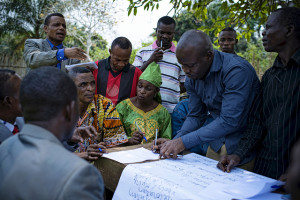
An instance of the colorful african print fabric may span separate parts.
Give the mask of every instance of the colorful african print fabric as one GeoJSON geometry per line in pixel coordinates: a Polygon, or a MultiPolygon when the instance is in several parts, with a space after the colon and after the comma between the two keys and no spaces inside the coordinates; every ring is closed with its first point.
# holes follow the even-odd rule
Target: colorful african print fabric
{"type": "MultiPolygon", "coordinates": [[[[121,122],[122,120],[123,125],[128,137],[131,137],[134,132],[138,131],[138,127],[145,133],[146,138],[148,142],[150,142],[155,139],[156,129],[158,129],[158,138],[164,138],[171,139],[172,132],[171,127],[171,118],[166,108],[165,108],[160,104],[154,109],[146,113],[133,105],[130,99],[126,99],[118,104],[116,107],[120,116],[121,122]],[[136,124],[139,125],[137,128],[136,124]]],[[[142,143],[146,143],[144,139],[142,143]]]]}
{"type": "Polygon", "coordinates": [[[79,152],[84,152],[89,145],[89,144],[93,144],[101,142],[105,142],[106,147],[111,147],[128,142],[128,140],[120,119],[119,115],[116,109],[111,100],[103,96],[98,94],[99,95],[95,95],[93,102],[90,103],[83,117],[80,117],[76,127],[87,126],[93,126],[97,129],[98,134],[96,138],[90,138],[83,143],[80,143],[79,152]]]}

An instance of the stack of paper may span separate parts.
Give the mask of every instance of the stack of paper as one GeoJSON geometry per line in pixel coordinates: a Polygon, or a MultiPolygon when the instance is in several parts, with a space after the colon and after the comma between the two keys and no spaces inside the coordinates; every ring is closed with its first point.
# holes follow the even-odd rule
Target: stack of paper
{"type": "Polygon", "coordinates": [[[102,156],[111,159],[124,164],[142,162],[148,160],[158,160],[159,158],[159,154],[154,154],[153,152],[142,147],[133,150],[129,150],[116,152],[105,154],[102,156]]]}

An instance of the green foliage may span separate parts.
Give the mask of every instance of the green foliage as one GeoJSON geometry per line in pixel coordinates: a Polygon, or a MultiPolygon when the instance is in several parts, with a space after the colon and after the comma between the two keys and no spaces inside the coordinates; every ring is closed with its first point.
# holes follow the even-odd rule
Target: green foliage
{"type": "Polygon", "coordinates": [[[117,14],[116,4],[115,4],[109,0],[62,0],[62,4],[64,5],[65,11],[65,16],[68,23],[72,23],[74,25],[73,27],[69,26],[67,28],[69,34],[77,38],[81,43],[84,47],[83,49],[91,56],[90,51],[95,44],[94,38],[101,32],[106,31],[111,31],[112,26],[116,24],[116,20],[117,14]]]}
{"type": "Polygon", "coordinates": [[[180,13],[176,18],[175,16],[176,25],[174,39],[175,41],[179,41],[180,38],[183,33],[188,30],[192,29],[196,29],[200,27],[200,23],[201,23],[192,12],[182,11],[184,12],[180,13]]]}
{"type": "MultiPolygon", "coordinates": [[[[224,27],[229,25],[243,29],[242,35],[249,41],[251,38],[251,33],[257,30],[252,25],[251,19],[256,19],[258,23],[258,27],[264,25],[266,21],[269,14],[280,6],[283,7],[287,6],[291,6],[300,7],[300,0],[274,0],[270,1],[266,0],[239,0],[241,1],[226,0],[169,0],[170,4],[172,4],[176,15],[180,14],[183,9],[187,10],[189,12],[193,12],[197,18],[204,21],[209,18],[209,14],[213,16],[208,23],[204,23],[200,29],[207,33],[210,32],[220,32],[224,27]],[[217,13],[211,12],[208,11],[208,7],[214,4],[218,5],[217,13]]],[[[152,10],[158,6],[160,2],[159,0],[129,0],[128,15],[132,14],[132,10],[134,10],[134,15],[136,15],[138,8],[142,7],[146,10],[152,10]]]]}
{"type": "Polygon", "coordinates": [[[272,66],[276,56],[277,56],[277,53],[269,53],[265,51],[261,40],[258,40],[257,44],[252,43],[248,43],[248,47],[247,47],[246,51],[238,53],[237,54],[242,57],[249,61],[255,69],[259,77],[261,78],[263,74],[266,70],[272,66]]]}
{"type": "Polygon", "coordinates": [[[39,38],[41,37],[41,28],[43,24],[43,19],[52,8],[56,5],[57,0],[2,0],[0,3],[0,35],[7,34],[15,34],[24,35],[24,37],[39,38]]]}
{"type": "MultiPolygon", "coordinates": [[[[128,61],[132,64],[134,62],[136,54],[140,49],[133,49],[130,57],[130,61],[128,61]]],[[[153,41],[149,42],[142,42],[142,45],[140,46],[144,47],[148,46],[153,43],[156,39],[155,36],[153,41]]]]}
{"type": "Polygon", "coordinates": [[[102,49],[98,47],[93,47],[95,48],[92,48],[90,52],[90,56],[93,61],[104,59],[108,57],[109,57],[109,52],[107,48],[106,49],[102,49]]]}
{"type": "Polygon", "coordinates": [[[0,37],[0,54],[5,55],[12,55],[21,57],[23,52],[24,43],[26,39],[27,38],[20,34],[16,34],[12,37],[13,36],[9,34],[5,34],[0,37]]]}
{"type": "Polygon", "coordinates": [[[42,28],[44,22],[44,18],[55,6],[58,0],[2,0],[0,3],[0,50],[1,54],[20,55],[23,50],[25,40],[28,38],[41,38],[43,34],[42,28]]]}
{"type": "Polygon", "coordinates": [[[133,49],[131,54],[129,63],[133,64],[133,63],[135,59],[136,53],[140,50],[138,49],[133,49]]]}

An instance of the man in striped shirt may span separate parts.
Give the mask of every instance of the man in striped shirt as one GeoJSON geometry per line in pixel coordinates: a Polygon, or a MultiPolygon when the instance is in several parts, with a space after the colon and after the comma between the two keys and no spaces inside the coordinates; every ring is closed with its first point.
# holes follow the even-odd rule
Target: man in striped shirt
{"type": "Polygon", "coordinates": [[[219,168],[224,171],[230,172],[233,167],[243,163],[246,157],[253,156],[257,153],[255,166],[254,167],[254,172],[273,178],[277,179],[283,176],[286,172],[291,155],[291,148],[299,138],[300,132],[300,42],[300,9],[293,7],[286,7],[274,11],[268,19],[265,30],[262,34],[264,47],[267,52],[277,52],[278,54],[272,67],[266,71],[262,79],[262,89],[258,97],[255,101],[250,112],[248,126],[237,148],[231,155],[227,155],[221,158],[218,164],[219,168]]]}
{"type": "Polygon", "coordinates": [[[179,101],[180,97],[180,83],[183,86],[185,79],[185,75],[180,65],[177,60],[175,50],[176,52],[176,48],[173,42],[172,42],[175,30],[176,23],[174,19],[168,16],[164,16],[159,19],[157,25],[156,33],[157,39],[154,43],[148,46],[141,49],[136,55],[133,65],[139,68],[143,71],[153,62],[156,62],[160,67],[162,75],[162,84],[160,88],[160,91],[162,99],[162,105],[167,109],[169,113],[172,113],[174,108],[179,101]]]}

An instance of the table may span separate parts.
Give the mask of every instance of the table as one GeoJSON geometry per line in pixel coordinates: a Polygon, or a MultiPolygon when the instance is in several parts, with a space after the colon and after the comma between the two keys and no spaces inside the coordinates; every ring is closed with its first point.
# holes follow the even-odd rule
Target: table
{"type": "MultiPolygon", "coordinates": [[[[106,158],[103,157],[93,163],[98,168],[102,175],[106,189],[107,189],[113,193],[114,193],[118,185],[121,175],[127,164],[123,164],[113,160],[106,158]]],[[[115,152],[119,151],[130,150],[138,148],[143,147],[149,150],[151,146],[151,142],[150,144],[144,144],[129,146],[118,147],[112,148],[108,148],[109,152],[115,152]]],[[[217,169],[216,168],[212,169],[210,165],[210,169],[215,170],[213,173],[222,174],[222,176],[227,176],[227,177],[223,177],[224,181],[227,178],[233,178],[228,176],[234,175],[234,172],[230,173],[231,175],[222,172],[222,173],[217,169]]],[[[129,183],[132,178],[130,177],[136,177],[135,175],[131,175],[125,178],[123,176],[122,183],[124,187],[124,183],[126,187],[127,187],[129,183]]],[[[151,164],[157,165],[157,163],[150,163],[153,161],[146,161],[145,160],[144,165],[153,165],[151,164]]],[[[134,168],[130,170],[126,168],[128,173],[129,171],[134,172],[138,174],[142,174],[144,173],[137,172],[134,168]]],[[[196,162],[201,162],[202,165],[204,161],[198,161],[198,157],[196,162]]],[[[165,164],[164,169],[168,169],[165,164]]],[[[161,162],[170,162],[166,160],[161,162]]],[[[170,166],[169,164],[173,165],[172,164],[172,163],[168,163],[168,166],[170,166]]],[[[157,175],[156,173],[156,177],[162,177],[157,175]]],[[[196,191],[195,187],[192,191],[196,191]]],[[[173,178],[171,181],[171,179],[168,181],[172,182],[173,178]]],[[[186,154],[190,152],[185,152],[185,154],[186,154]]],[[[181,163],[177,163],[176,166],[181,163]]],[[[133,165],[129,166],[132,168],[133,165]]],[[[257,176],[261,176],[259,175],[254,175],[257,176]]],[[[198,164],[195,166],[199,166],[198,164]]],[[[147,181],[150,179],[146,179],[147,181]]],[[[119,189],[118,189],[120,195],[120,193],[119,189]]],[[[121,193],[123,195],[124,192],[121,193]]],[[[150,169],[149,166],[148,169],[150,169]]],[[[156,161],[159,159],[155,160],[156,161]]],[[[216,165],[215,163],[214,166],[216,165]]]]}
{"type": "MultiPolygon", "coordinates": [[[[113,160],[107,158],[101,157],[96,161],[94,162],[95,168],[96,166],[101,173],[104,181],[104,183],[106,188],[113,192],[115,191],[119,181],[121,175],[123,170],[127,165],[128,164],[123,164],[113,160]]],[[[130,150],[138,148],[143,147],[147,149],[151,149],[151,143],[146,143],[148,144],[143,144],[128,146],[109,148],[108,151],[111,152],[115,152],[119,151],[130,150]]],[[[148,161],[146,162],[150,162],[152,161],[148,161]]]]}

